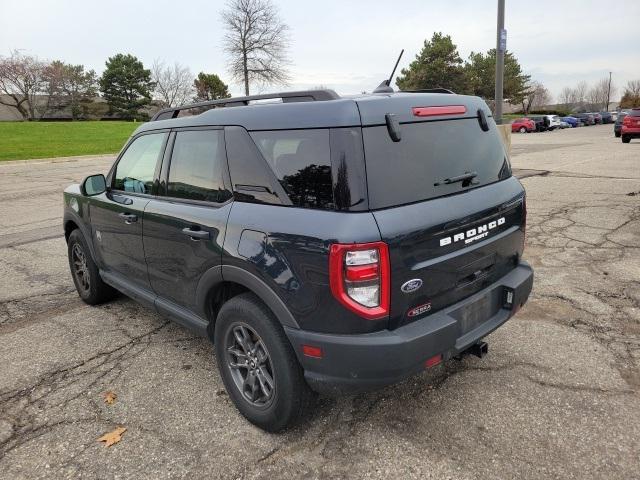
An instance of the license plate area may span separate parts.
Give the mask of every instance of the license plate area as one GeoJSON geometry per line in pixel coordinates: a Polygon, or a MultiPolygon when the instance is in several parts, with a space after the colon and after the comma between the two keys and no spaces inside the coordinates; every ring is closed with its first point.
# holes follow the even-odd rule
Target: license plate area
{"type": "Polygon", "coordinates": [[[473,330],[496,315],[502,307],[503,301],[503,288],[495,288],[473,302],[464,306],[449,314],[457,320],[459,328],[459,336],[463,335],[473,330]]]}

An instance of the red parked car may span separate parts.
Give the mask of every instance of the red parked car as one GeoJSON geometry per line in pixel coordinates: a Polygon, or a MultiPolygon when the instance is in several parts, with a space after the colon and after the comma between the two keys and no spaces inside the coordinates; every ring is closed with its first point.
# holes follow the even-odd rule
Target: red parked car
{"type": "Polygon", "coordinates": [[[624,118],[622,125],[621,135],[623,143],[629,143],[632,138],[640,138],[640,108],[633,108],[624,118]]]}
{"type": "Polygon", "coordinates": [[[532,132],[536,130],[536,125],[534,121],[528,118],[520,118],[514,120],[511,125],[512,132],[528,133],[532,132]]]}

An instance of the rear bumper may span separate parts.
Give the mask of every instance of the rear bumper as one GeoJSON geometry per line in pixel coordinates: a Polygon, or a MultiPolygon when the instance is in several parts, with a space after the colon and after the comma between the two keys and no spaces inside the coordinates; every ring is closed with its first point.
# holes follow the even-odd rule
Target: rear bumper
{"type": "Polygon", "coordinates": [[[633,128],[625,127],[623,126],[621,130],[621,134],[632,138],[639,138],[640,136],[640,128],[631,127],[633,128]]]}
{"type": "Polygon", "coordinates": [[[444,361],[462,352],[503,324],[526,302],[531,291],[533,282],[533,269],[525,262],[521,262],[515,269],[487,288],[447,308],[392,331],[386,330],[369,334],[343,335],[318,333],[285,327],[285,331],[294,348],[305,373],[305,377],[311,388],[319,392],[330,394],[352,393],[369,390],[395,383],[424,369],[424,362],[435,355],[442,354],[444,361]],[[487,303],[501,303],[506,287],[514,291],[513,309],[498,307],[496,313],[485,318],[478,318],[478,313],[486,310],[487,303]],[[302,355],[302,344],[321,347],[323,355],[321,359],[302,355]],[[467,323],[474,318],[474,328],[464,332],[463,323],[467,323]]]}

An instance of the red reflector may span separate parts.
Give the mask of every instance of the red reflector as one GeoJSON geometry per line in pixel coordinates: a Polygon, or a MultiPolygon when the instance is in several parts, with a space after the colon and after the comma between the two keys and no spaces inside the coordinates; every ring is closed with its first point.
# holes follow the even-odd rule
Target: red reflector
{"type": "Polygon", "coordinates": [[[442,106],[420,107],[413,107],[412,110],[414,116],[422,117],[429,116],[447,115],[462,114],[466,113],[466,107],[463,105],[452,105],[450,106],[442,106]]]}
{"type": "Polygon", "coordinates": [[[441,353],[430,358],[425,361],[425,368],[430,368],[435,366],[441,363],[443,357],[441,353]]]}
{"type": "Polygon", "coordinates": [[[378,264],[370,264],[372,265],[350,266],[346,267],[346,279],[349,281],[362,281],[376,279],[378,276],[378,264]]]}
{"type": "Polygon", "coordinates": [[[323,353],[321,348],[319,347],[308,345],[303,345],[302,347],[304,355],[309,357],[316,358],[321,358],[323,357],[323,353]]]}

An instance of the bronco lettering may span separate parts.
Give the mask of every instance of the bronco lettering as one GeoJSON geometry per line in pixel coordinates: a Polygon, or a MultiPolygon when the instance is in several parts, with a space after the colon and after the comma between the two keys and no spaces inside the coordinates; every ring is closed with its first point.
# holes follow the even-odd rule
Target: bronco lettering
{"type": "Polygon", "coordinates": [[[454,235],[440,239],[440,247],[445,246],[460,241],[464,241],[465,244],[468,244],[488,236],[490,230],[494,229],[501,225],[505,224],[506,220],[503,216],[498,219],[477,227],[468,230],[464,233],[458,233],[454,235]]]}

